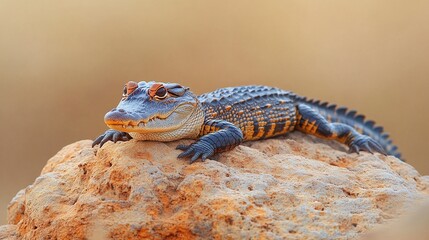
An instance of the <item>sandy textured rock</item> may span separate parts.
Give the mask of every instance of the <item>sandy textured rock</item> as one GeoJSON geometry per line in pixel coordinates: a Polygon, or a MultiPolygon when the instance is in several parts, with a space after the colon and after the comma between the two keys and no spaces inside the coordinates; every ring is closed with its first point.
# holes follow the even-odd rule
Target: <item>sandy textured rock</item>
{"type": "MultiPolygon", "coordinates": [[[[174,150],[178,142],[164,143],[132,141],[123,143],[108,143],[101,149],[91,149],[91,141],[81,141],[65,147],[55,156],[48,161],[41,174],[32,185],[18,193],[9,205],[9,232],[25,239],[84,239],[103,239],[107,238],[124,239],[152,238],[157,239],[236,239],[241,238],[298,239],[307,238],[311,239],[356,238],[375,226],[398,216],[417,200],[428,198],[429,188],[429,178],[420,176],[413,167],[393,157],[367,154],[347,154],[344,148],[338,144],[319,140],[295,132],[288,137],[246,143],[229,152],[220,155],[216,161],[197,162],[191,165],[186,161],[175,158],[181,151],[174,150]]],[[[180,143],[191,143],[189,139],[180,143]]]]}
{"type": "Polygon", "coordinates": [[[4,226],[0,226],[0,240],[13,240],[18,239],[18,233],[17,235],[16,225],[2,225],[4,226]]]}

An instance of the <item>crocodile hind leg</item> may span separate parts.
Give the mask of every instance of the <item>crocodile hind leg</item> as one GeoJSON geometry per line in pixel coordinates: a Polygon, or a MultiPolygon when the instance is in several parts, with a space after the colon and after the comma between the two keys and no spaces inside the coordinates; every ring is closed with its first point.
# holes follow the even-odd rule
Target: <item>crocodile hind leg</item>
{"type": "Polygon", "coordinates": [[[349,146],[349,152],[354,152],[359,153],[359,151],[366,151],[371,153],[376,152],[386,155],[386,152],[380,144],[368,136],[360,134],[360,133],[350,126],[342,123],[330,123],[321,115],[310,107],[304,104],[299,104],[297,107],[297,118],[296,129],[302,132],[314,135],[321,138],[335,140],[349,146]]]}

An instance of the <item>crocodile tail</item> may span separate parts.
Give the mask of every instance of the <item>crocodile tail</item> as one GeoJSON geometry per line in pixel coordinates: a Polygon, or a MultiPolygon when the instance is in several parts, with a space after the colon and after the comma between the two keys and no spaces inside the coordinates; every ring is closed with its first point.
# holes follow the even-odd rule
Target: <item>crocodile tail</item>
{"type": "Polygon", "coordinates": [[[382,145],[385,151],[389,154],[401,159],[401,154],[398,150],[397,146],[394,145],[388,134],[384,132],[383,126],[377,126],[374,121],[370,120],[366,120],[364,115],[359,114],[354,110],[350,110],[344,107],[339,107],[334,104],[329,104],[326,102],[322,102],[318,100],[308,99],[304,97],[298,97],[298,102],[308,105],[314,108],[330,122],[337,122],[346,124],[354,128],[359,132],[369,136],[375,140],[382,145]]]}

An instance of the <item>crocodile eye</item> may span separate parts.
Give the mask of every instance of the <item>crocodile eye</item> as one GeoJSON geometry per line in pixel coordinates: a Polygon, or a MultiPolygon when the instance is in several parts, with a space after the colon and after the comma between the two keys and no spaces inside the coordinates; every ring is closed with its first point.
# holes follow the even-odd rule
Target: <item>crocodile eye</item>
{"type": "Polygon", "coordinates": [[[155,99],[160,100],[164,99],[168,96],[168,92],[167,90],[162,83],[154,83],[150,88],[148,92],[148,93],[152,100],[154,97],[155,99]]]}
{"type": "Polygon", "coordinates": [[[139,84],[133,81],[129,81],[126,85],[126,95],[129,95],[137,89],[138,85],[139,84]]]}
{"type": "Polygon", "coordinates": [[[157,98],[162,99],[166,98],[167,94],[167,89],[166,91],[165,87],[161,87],[156,91],[155,95],[157,98]]]}
{"type": "Polygon", "coordinates": [[[124,87],[122,96],[122,100],[126,99],[127,97],[137,89],[138,85],[139,84],[133,81],[129,81],[124,87]]]}
{"type": "Polygon", "coordinates": [[[123,91],[122,97],[126,97],[127,95],[127,87],[125,84],[123,91]]]}
{"type": "Polygon", "coordinates": [[[126,85],[125,83],[124,90],[122,90],[122,100],[126,99],[127,97],[137,89],[138,85],[138,83],[131,81],[129,81],[129,83],[128,81],[126,85]]]}

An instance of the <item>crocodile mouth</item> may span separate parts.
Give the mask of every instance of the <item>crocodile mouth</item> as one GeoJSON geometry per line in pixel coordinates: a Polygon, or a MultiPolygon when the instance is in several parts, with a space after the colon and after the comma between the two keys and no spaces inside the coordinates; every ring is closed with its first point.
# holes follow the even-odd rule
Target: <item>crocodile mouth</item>
{"type": "Polygon", "coordinates": [[[184,125],[192,114],[195,109],[195,105],[190,103],[182,103],[172,110],[164,113],[158,113],[147,118],[142,118],[137,120],[133,119],[122,120],[110,119],[105,120],[105,122],[109,128],[119,131],[124,132],[152,133],[163,132],[167,132],[175,130],[179,128],[184,125]]]}

